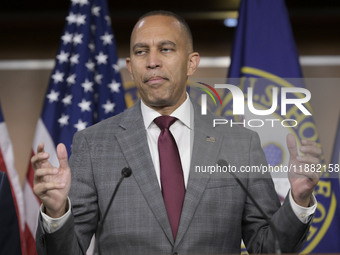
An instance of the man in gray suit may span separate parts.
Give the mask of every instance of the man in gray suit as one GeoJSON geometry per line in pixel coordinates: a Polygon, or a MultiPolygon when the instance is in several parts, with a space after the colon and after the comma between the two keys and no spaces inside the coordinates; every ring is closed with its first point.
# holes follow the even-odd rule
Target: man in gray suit
{"type": "MultiPolygon", "coordinates": [[[[241,238],[250,253],[274,253],[274,240],[272,231],[263,217],[235,180],[229,177],[219,178],[195,172],[195,166],[212,166],[221,158],[237,168],[247,165],[266,165],[266,160],[257,134],[244,128],[212,127],[213,114],[201,116],[199,106],[191,102],[186,92],[187,78],[194,73],[199,63],[199,54],[193,50],[191,33],[185,21],[173,13],[163,12],[153,12],[145,15],[136,24],[131,35],[130,56],[127,60],[127,66],[142,98],[134,106],[123,113],[75,134],[69,166],[65,146],[61,144],[56,148],[60,165],[57,169],[48,162],[49,154],[45,152],[43,144],[39,145],[38,152],[31,160],[35,169],[34,191],[43,204],[38,226],[36,242],[38,254],[85,254],[91,239],[107,207],[115,186],[121,175],[121,169],[128,165],[132,170],[132,176],[123,182],[106,219],[100,239],[102,254],[215,254],[240,253],[241,238]],[[173,229],[163,197],[163,182],[157,145],[158,137],[161,131],[153,120],[162,115],[172,115],[178,120],[169,128],[177,144],[180,157],[185,195],[177,228],[173,229]]],[[[272,181],[269,177],[249,174],[241,180],[276,226],[282,252],[297,252],[303,245],[316,204],[312,193],[319,176],[307,173],[290,174],[291,189],[284,204],[280,206],[272,181]]],[[[287,143],[290,153],[290,164],[296,165],[318,163],[321,152],[312,141],[302,141],[303,156],[298,156],[295,138],[288,136],[287,143]]]]}

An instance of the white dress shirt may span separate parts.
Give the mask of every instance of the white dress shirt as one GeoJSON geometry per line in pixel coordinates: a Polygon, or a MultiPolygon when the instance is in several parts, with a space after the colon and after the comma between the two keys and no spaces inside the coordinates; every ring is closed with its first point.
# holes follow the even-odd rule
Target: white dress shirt
{"type": "MultiPolygon", "coordinates": [[[[193,108],[188,93],[185,102],[170,115],[179,119],[169,127],[170,131],[176,141],[181,160],[185,185],[187,187],[190,169],[191,155],[193,144],[194,123],[193,118],[193,108]]],[[[161,115],[156,111],[149,107],[141,100],[141,107],[142,115],[147,135],[147,139],[150,152],[160,187],[161,189],[160,174],[160,169],[158,147],[158,137],[160,133],[160,130],[153,120],[161,115]]],[[[50,217],[44,213],[43,206],[41,204],[41,212],[43,220],[43,225],[47,233],[52,233],[60,229],[67,220],[71,212],[71,204],[68,198],[69,207],[68,211],[61,217],[56,219],[50,217]]],[[[315,212],[317,204],[315,197],[313,196],[310,207],[302,207],[295,203],[290,191],[289,192],[289,200],[293,211],[302,223],[307,223],[311,215],[315,212]]]]}

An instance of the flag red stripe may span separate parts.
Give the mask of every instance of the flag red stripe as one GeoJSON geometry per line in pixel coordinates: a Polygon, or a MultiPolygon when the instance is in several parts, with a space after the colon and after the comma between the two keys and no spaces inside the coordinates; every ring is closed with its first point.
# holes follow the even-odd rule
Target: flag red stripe
{"type": "MultiPolygon", "coordinates": [[[[37,254],[36,250],[35,239],[35,233],[32,233],[29,226],[28,225],[26,221],[25,223],[25,231],[24,233],[26,244],[27,255],[35,255],[37,254]]],[[[32,165],[30,161],[28,165],[28,170],[26,176],[26,180],[29,186],[32,190],[33,192],[34,176],[34,170],[32,165]]],[[[35,155],[34,151],[32,149],[31,156],[31,157],[35,155]]],[[[40,202],[39,198],[34,194],[35,197],[40,204],[40,202]]]]}
{"type": "MultiPolygon", "coordinates": [[[[26,176],[27,179],[26,180],[32,188],[33,190],[34,176],[34,170],[32,165],[30,161],[28,165],[28,170],[26,176]]],[[[31,156],[32,158],[35,154],[32,149],[31,156]]],[[[37,199],[39,200],[38,197],[37,199]]]]}
{"type": "Polygon", "coordinates": [[[32,233],[30,232],[29,227],[26,223],[25,226],[25,230],[24,235],[26,242],[26,246],[27,254],[30,255],[37,255],[36,247],[35,243],[35,239],[32,233]]]}

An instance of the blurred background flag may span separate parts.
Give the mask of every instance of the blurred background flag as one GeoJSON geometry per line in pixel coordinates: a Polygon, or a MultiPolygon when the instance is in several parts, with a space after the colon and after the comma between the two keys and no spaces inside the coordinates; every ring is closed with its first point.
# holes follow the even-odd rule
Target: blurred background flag
{"type": "Polygon", "coordinates": [[[18,174],[14,166],[14,159],[11,141],[4,120],[0,105],[0,176],[0,219],[0,254],[25,254],[25,246],[24,239],[22,235],[24,227],[23,223],[24,221],[24,208],[23,195],[18,174]]]}
{"type": "MultiPolygon", "coordinates": [[[[325,177],[321,179],[320,183],[315,191],[318,195],[317,198],[320,202],[319,209],[315,216],[316,221],[322,221],[325,219],[325,224],[321,226],[319,237],[317,242],[313,243],[312,249],[305,250],[304,253],[312,252],[313,253],[340,253],[340,244],[339,240],[340,228],[340,174],[339,170],[340,160],[340,117],[339,121],[334,145],[332,158],[330,164],[328,165],[329,173],[325,173],[325,177]]],[[[318,232],[320,226],[315,224],[310,231],[314,232],[318,232]]]]}
{"type": "MultiPolygon", "coordinates": [[[[126,106],[120,72],[117,62],[117,57],[115,41],[111,26],[106,0],[72,0],[58,51],[44,103],[42,114],[37,124],[33,145],[32,156],[35,152],[40,141],[45,143],[45,151],[49,152],[51,156],[50,160],[53,165],[58,165],[55,148],[58,143],[64,143],[70,156],[72,140],[74,133],[107,118],[124,111],[126,106]]],[[[40,203],[33,193],[33,170],[30,163],[24,188],[27,215],[26,226],[27,247],[30,255],[35,253],[35,245],[34,240],[40,203]]]]}
{"type": "Polygon", "coordinates": [[[238,78],[247,75],[252,75],[246,68],[253,68],[264,71],[283,78],[301,78],[302,74],[299,62],[297,49],[296,48],[288,13],[285,4],[284,0],[278,0],[274,1],[266,0],[242,0],[240,4],[238,22],[234,40],[232,53],[228,76],[230,78],[238,78]]]}
{"type": "MultiPolygon", "coordinates": [[[[268,109],[272,106],[273,98],[272,88],[277,87],[279,92],[283,87],[305,87],[297,52],[287,10],[284,0],[242,0],[240,5],[237,30],[236,30],[227,82],[241,87],[246,95],[248,87],[253,89],[253,106],[258,110],[268,109]]],[[[253,119],[262,119],[264,124],[266,119],[278,119],[282,121],[286,119],[293,119],[298,122],[298,126],[286,128],[281,125],[266,125],[262,128],[252,128],[260,134],[262,144],[268,163],[273,166],[280,165],[288,165],[289,155],[286,145],[286,137],[287,133],[293,133],[298,140],[307,139],[318,142],[318,134],[312,116],[303,114],[297,107],[287,106],[287,114],[282,117],[279,106],[273,114],[261,116],[253,114],[246,110],[245,115],[240,117],[246,120],[253,119]]],[[[325,237],[330,223],[340,217],[339,212],[335,216],[334,207],[335,201],[323,194],[323,183],[331,181],[326,175],[321,178],[315,192],[318,202],[318,206],[306,244],[302,252],[307,253],[312,252],[340,252],[339,248],[327,245],[327,242],[334,242],[340,235],[339,228],[330,236],[325,237]]],[[[276,190],[281,200],[285,197],[290,186],[287,178],[274,178],[276,190]]],[[[230,115],[232,104],[230,92],[224,96],[222,116],[236,118],[230,115]]],[[[308,101],[304,106],[311,112],[311,107],[308,101]]],[[[278,105],[282,102],[278,93],[278,105]]],[[[297,98],[305,95],[289,95],[297,98]]]]}

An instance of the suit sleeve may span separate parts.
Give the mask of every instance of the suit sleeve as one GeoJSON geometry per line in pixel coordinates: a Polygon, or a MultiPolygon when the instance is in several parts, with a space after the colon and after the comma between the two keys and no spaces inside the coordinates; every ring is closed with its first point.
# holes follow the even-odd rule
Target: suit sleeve
{"type": "Polygon", "coordinates": [[[85,254],[89,246],[92,237],[96,230],[98,218],[97,194],[94,182],[92,169],[91,158],[89,147],[85,137],[82,133],[76,133],[73,140],[72,149],[72,154],[69,161],[71,169],[72,183],[69,196],[71,201],[71,214],[66,223],[58,230],[50,234],[45,232],[42,221],[41,216],[39,218],[39,222],[36,237],[37,254],[59,255],[61,254],[70,255],[85,254]]]}
{"type": "MultiPolygon", "coordinates": [[[[306,239],[311,220],[307,224],[303,224],[296,216],[291,207],[288,196],[281,207],[270,174],[251,173],[248,177],[247,182],[248,191],[252,194],[263,210],[272,221],[276,228],[280,245],[281,251],[285,253],[294,253],[300,251],[306,239]]],[[[274,235],[263,217],[249,198],[247,198],[243,215],[242,228],[242,236],[249,253],[274,253],[274,235]]],[[[249,153],[249,165],[267,165],[264,153],[261,147],[260,140],[257,133],[253,133],[250,144],[249,153]]]]}

